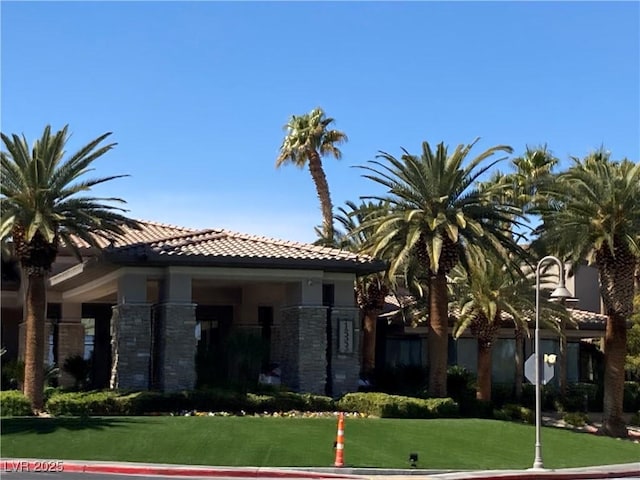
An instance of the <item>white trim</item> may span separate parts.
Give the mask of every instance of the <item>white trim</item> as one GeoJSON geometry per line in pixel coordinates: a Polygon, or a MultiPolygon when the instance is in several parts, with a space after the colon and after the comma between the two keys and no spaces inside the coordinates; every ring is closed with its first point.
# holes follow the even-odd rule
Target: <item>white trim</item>
{"type": "MultiPolygon", "coordinates": [[[[99,290],[102,287],[108,286],[109,284],[113,283],[115,288],[112,290],[117,292],[117,280],[119,276],[119,271],[113,271],[94,280],[72,289],[62,292],[62,299],[67,301],[95,290],[99,290]]],[[[112,293],[111,288],[104,294],[112,293]]]]}

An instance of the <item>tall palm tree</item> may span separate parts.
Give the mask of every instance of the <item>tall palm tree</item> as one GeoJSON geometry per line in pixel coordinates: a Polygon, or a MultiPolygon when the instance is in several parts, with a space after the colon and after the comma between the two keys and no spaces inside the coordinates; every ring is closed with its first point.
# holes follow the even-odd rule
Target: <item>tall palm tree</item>
{"type": "Polygon", "coordinates": [[[513,225],[522,211],[513,205],[491,202],[499,186],[481,190],[474,184],[500,160],[484,162],[498,152],[511,152],[511,147],[499,146],[488,149],[462,166],[477,140],[467,145],[459,145],[451,154],[442,142],[434,151],[427,142],[423,143],[421,156],[413,155],[403,149],[403,154],[399,159],[383,151],[369,165],[360,167],[367,172],[363,175],[387,189],[387,194],[363,198],[385,202],[389,211],[366,222],[365,227],[374,229],[369,250],[371,254],[393,259],[389,267],[390,276],[395,276],[412,256],[416,255],[426,274],[429,294],[428,348],[429,352],[429,391],[432,396],[446,396],[447,347],[448,343],[448,308],[447,275],[457,263],[466,261],[466,245],[476,244],[487,250],[506,257],[511,252],[524,255],[524,251],[514,241],[506,225],[513,225]]]}
{"type": "MultiPolygon", "coordinates": [[[[523,154],[510,160],[512,169],[510,173],[495,172],[489,181],[481,183],[481,188],[491,188],[495,183],[504,187],[498,190],[499,198],[494,199],[495,201],[512,203],[521,208],[528,223],[537,206],[544,202],[544,196],[540,192],[548,182],[553,180],[552,170],[558,164],[558,160],[546,145],[533,147],[527,146],[523,154]]],[[[524,377],[523,372],[524,359],[522,353],[525,332],[519,323],[514,322],[514,335],[516,340],[515,377],[515,394],[517,399],[521,397],[524,377]]],[[[513,235],[519,240],[528,240],[528,236],[535,227],[527,226],[527,230],[518,232],[513,231],[513,235]]],[[[561,372],[566,372],[566,356],[563,350],[560,356],[559,361],[561,372]]],[[[564,387],[566,376],[560,374],[561,391],[564,387]]],[[[566,343],[566,337],[560,334],[561,346],[566,343]]],[[[564,326],[565,321],[560,325],[564,326]]]]}
{"type": "Polygon", "coordinates": [[[548,148],[546,144],[544,146],[532,147],[527,146],[524,154],[513,159],[511,163],[515,171],[507,175],[507,179],[512,182],[512,188],[513,200],[524,209],[526,213],[530,212],[534,205],[541,202],[540,191],[553,178],[551,173],[554,167],[558,164],[558,160],[548,148]]]}
{"type": "Polygon", "coordinates": [[[288,162],[302,168],[307,164],[314,183],[321,206],[323,221],[323,237],[330,243],[334,238],[333,215],[333,208],[326,176],[323,169],[321,157],[330,155],[339,160],[342,155],[337,146],[347,141],[347,137],[343,132],[329,128],[335,119],[324,116],[325,112],[320,108],[315,108],[310,113],[298,116],[293,115],[284,127],[287,133],[280,148],[280,153],[276,161],[276,168],[288,162]]]}
{"type": "Polygon", "coordinates": [[[111,133],[105,134],[90,142],[65,161],[65,147],[68,137],[68,126],[53,134],[47,125],[40,139],[36,140],[31,150],[25,137],[0,135],[7,151],[1,151],[1,214],[0,237],[4,245],[10,245],[21,267],[22,281],[26,283],[24,304],[26,329],[24,391],[35,411],[41,410],[43,405],[43,392],[44,330],[46,315],[46,281],[61,244],[67,246],[80,256],[72,237],[81,239],[93,246],[97,246],[97,236],[117,235],[122,233],[122,225],[136,226],[134,222],[119,214],[125,210],[104,202],[125,203],[119,198],[101,198],[81,195],[95,186],[120,177],[113,176],[83,180],[83,176],[92,170],[92,162],[113,148],[114,144],[99,146],[111,133]]]}
{"type": "MultiPolygon", "coordinates": [[[[520,334],[528,334],[528,322],[535,315],[535,298],[534,279],[524,273],[515,276],[506,267],[504,261],[487,253],[478,252],[469,259],[467,270],[458,265],[450,273],[449,293],[452,300],[451,304],[457,313],[453,333],[455,338],[459,338],[468,328],[477,339],[478,345],[477,364],[478,368],[477,399],[485,401],[491,401],[492,371],[492,348],[500,328],[512,323],[520,334]]],[[[541,309],[541,318],[556,331],[559,320],[568,321],[569,317],[562,305],[544,302],[541,309]]],[[[469,245],[469,249],[476,248],[469,245]]]]}
{"type": "Polygon", "coordinates": [[[627,436],[627,431],[622,416],[623,410],[624,366],[626,351],[627,322],[633,312],[634,272],[640,259],[640,165],[627,160],[617,162],[611,160],[608,153],[600,150],[582,160],[573,157],[573,165],[565,172],[561,173],[553,184],[547,186],[545,193],[549,195],[549,205],[542,209],[541,241],[560,255],[571,260],[576,265],[585,259],[598,267],[602,297],[607,317],[604,345],[605,366],[604,379],[604,412],[603,433],[612,436],[627,436]]]}

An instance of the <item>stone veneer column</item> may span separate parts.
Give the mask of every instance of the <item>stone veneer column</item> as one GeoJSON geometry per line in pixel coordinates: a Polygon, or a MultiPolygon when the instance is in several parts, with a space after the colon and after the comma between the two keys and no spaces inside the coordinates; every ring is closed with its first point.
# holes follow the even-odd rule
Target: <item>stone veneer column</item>
{"type": "Polygon", "coordinates": [[[144,303],[123,303],[112,307],[111,331],[112,339],[112,368],[110,384],[110,388],[145,390],[149,388],[151,337],[151,305],[144,303]]]}
{"type": "Polygon", "coordinates": [[[196,305],[191,303],[165,303],[155,306],[158,309],[154,334],[158,353],[156,357],[159,386],[163,391],[176,391],[194,389],[196,381],[195,357],[197,344],[195,335],[196,317],[195,313],[196,305]]]}
{"type": "Polygon", "coordinates": [[[282,324],[280,330],[281,360],[282,380],[284,384],[298,391],[309,393],[324,394],[326,379],[326,307],[318,306],[295,306],[282,309],[282,324]]]}
{"type": "Polygon", "coordinates": [[[333,307],[331,312],[332,332],[332,352],[333,396],[340,396],[345,393],[357,391],[361,365],[360,364],[360,334],[359,309],[352,307],[333,307]],[[352,339],[353,343],[351,353],[340,353],[338,348],[339,320],[349,320],[353,322],[353,334],[352,339]]]}

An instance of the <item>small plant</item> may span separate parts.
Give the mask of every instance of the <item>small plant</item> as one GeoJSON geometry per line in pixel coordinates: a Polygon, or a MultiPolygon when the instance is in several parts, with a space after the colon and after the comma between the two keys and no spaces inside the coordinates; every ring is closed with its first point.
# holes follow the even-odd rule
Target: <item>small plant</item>
{"type": "Polygon", "coordinates": [[[564,422],[574,427],[581,427],[587,424],[588,420],[588,416],[582,412],[570,412],[564,414],[563,417],[564,422]]]}
{"type": "Polygon", "coordinates": [[[60,373],[60,369],[55,365],[46,365],[44,373],[44,381],[45,387],[51,387],[55,388],[58,387],[58,382],[60,373]]]}
{"type": "Polygon", "coordinates": [[[20,389],[24,379],[24,362],[17,360],[3,363],[2,368],[3,390],[13,390],[20,389]]]}
{"type": "Polygon", "coordinates": [[[65,359],[63,366],[63,370],[74,378],[74,388],[80,390],[87,388],[89,381],[89,377],[91,370],[91,365],[89,361],[84,359],[81,355],[75,355],[65,359]]]}

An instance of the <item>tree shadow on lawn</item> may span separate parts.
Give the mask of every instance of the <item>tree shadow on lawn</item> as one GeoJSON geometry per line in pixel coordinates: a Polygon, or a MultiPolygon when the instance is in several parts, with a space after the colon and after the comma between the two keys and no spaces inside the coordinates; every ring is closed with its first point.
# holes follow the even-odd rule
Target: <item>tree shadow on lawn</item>
{"type": "Polygon", "coordinates": [[[142,421],[131,418],[89,417],[56,417],[52,418],[30,417],[13,417],[0,419],[0,431],[2,436],[14,434],[27,433],[48,434],[60,429],[76,431],[88,429],[97,430],[103,430],[109,428],[124,426],[126,424],[143,423],[142,421]]]}

